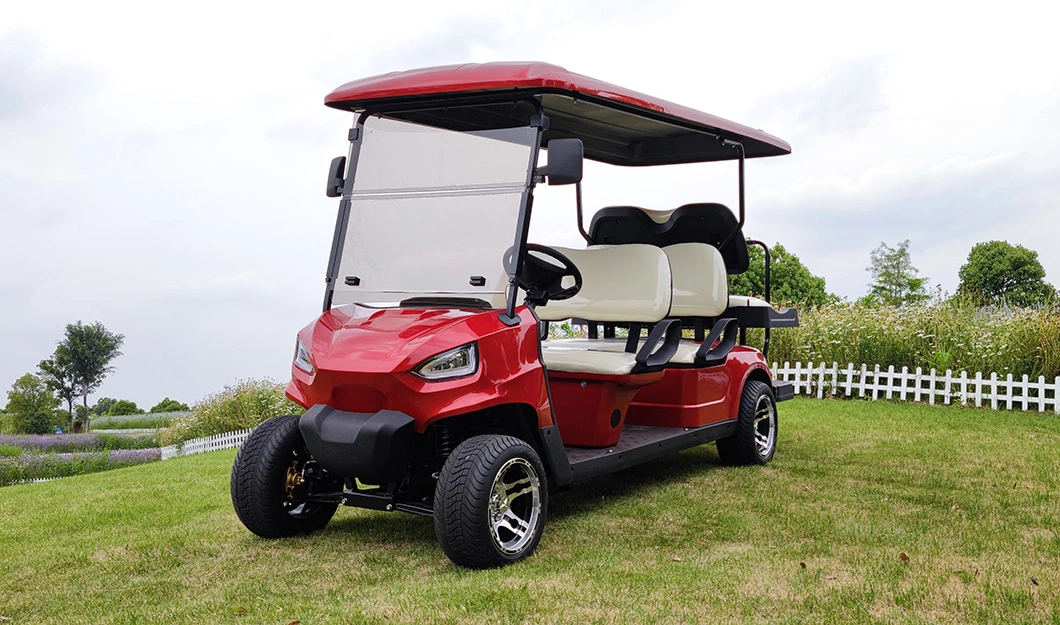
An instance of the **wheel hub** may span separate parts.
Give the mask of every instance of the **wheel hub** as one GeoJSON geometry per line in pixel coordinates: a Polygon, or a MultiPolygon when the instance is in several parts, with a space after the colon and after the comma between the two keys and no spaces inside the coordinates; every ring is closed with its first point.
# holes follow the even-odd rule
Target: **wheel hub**
{"type": "Polygon", "coordinates": [[[768,395],[761,395],[757,402],[754,415],[754,432],[756,449],[760,457],[768,458],[776,443],[776,413],[774,404],[768,395]]]}
{"type": "Polygon", "coordinates": [[[296,489],[303,483],[303,473],[297,460],[293,460],[286,473],[285,482],[285,492],[288,499],[290,500],[294,498],[296,489]]]}
{"type": "Polygon", "coordinates": [[[541,500],[540,481],[537,473],[532,464],[523,458],[516,457],[506,462],[496,474],[489,502],[488,517],[492,537],[499,550],[505,553],[516,553],[522,550],[533,540],[541,511],[541,500]]]}

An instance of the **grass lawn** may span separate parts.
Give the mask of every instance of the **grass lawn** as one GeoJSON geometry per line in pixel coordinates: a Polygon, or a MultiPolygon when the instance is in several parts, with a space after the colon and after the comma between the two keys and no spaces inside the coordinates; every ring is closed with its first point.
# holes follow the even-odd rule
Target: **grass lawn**
{"type": "Polygon", "coordinates": [[[872,623],[1060,623],[1060,420],[1056,416],[866,402],[798,399],[781,405],[778,455],[767,468],[719,467],[713,444],[581,485],[553,496],[546,534],[536,554],[522,564],[482,573],[460,569],[449,563],[436,543],[429,519],[341,508],[324,533],[296,539],[266,542],[249,534],[235,518],[227,491],[233,452],[221,452],[44,483],[0,488],[0,614],[14,623],[434,623],[626,623],[872,623]]]}

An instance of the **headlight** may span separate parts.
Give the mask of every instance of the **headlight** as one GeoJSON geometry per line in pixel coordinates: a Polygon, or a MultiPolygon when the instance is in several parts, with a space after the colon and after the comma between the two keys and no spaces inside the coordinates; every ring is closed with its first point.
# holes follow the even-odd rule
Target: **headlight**
{"type": "Polygon", "coordinates": [[[474,374],[477,370],[478,359],[477,354],[477,347],[475,343],[470,343],[442,353],[431,358],[413,370],[413,373],[427,380],[432,381],[444,380],[468,376],[474,374]]]}
{"type": "Polygon", "coordinates": [[[293,364],[298,368],[303,371],[310,374],[314,373],[314,366],[306,349],[300,339],[296,339],[296,347],[293,364]]]}

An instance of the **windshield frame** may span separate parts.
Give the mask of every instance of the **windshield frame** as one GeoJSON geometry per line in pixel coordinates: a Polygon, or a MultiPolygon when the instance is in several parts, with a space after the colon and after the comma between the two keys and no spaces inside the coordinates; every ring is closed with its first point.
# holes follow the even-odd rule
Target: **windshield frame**
{"type": "MultiPolygon", "coordinates": [[[[351,211],[354,199],[354,181],[365,133],[364,126],[369,117],[378,116],[404,121],[399,114],[404,111],[413,111],[436,108],[438,105],[372,108],[359,112],[349,133],[350,144],[343,187],[327,270],[323,309],[324,313],[332,308],[335,288],[338,283],[341,257],[345,246],[351,211]]],[[[535,98],[516,98],[513,103],[526,102],[532,104],[533,111],[524,127],[535,128],[530,149],[530,160],[525,183],[520,199],[513,237],[511,263],[507,263],[503,269],[509,278],[505,293],[505,310],[500,315],[501,320],[508,325],[517,325],[521,322],[515,311],[518,295],[515,277],[521,270],[525,256],[534,188],[539,179],[537,169],[543,133],[548,124],[547,119],[542,115],[540,101],[535,98]]]]}

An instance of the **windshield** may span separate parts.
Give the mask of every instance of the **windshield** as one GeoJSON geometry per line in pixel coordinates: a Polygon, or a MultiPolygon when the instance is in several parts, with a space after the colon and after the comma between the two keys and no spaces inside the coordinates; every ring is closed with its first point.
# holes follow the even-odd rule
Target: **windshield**
{"type": "Polygon", "coordinates": [[[521,199],[529,183],[537,128],[528,127],[463,133],[373,116],[364,122],[363,137],[356,163],[349,216],[340,254],[332,304],[388,304],[415,297],[457,297],[482,299],[495,308],[503,308],[508,279],[503,264],[503,254],[514,242],[521,199]]]}

